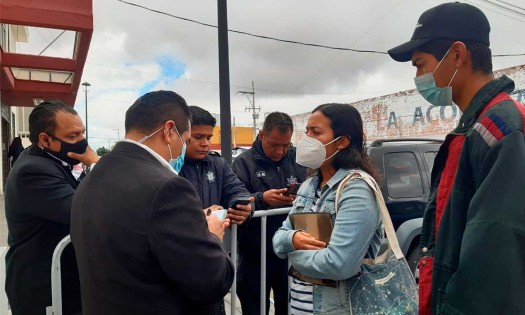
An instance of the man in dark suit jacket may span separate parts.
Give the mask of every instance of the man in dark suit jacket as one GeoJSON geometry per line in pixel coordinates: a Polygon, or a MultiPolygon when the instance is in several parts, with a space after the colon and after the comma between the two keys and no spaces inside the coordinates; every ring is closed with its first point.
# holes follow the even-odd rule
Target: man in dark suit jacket
{"type": "Polygon", "coordinates": [[[71,237],[76,250],[82,289],[83,315],[151,314],[213,314],[214,306],[228,292],[234,277],[233,263],[220,245],[224,230],[229,224],[229,219],[219,220],[215,215],[205,216],[199,197],[190,183],[177,175],[184,160],[185,145],[190,133],[190,112],[185,100],[174,92],[159,91],[149,93],[139,98],[126,112],[126,139],[118,143],[111,152],[104,156],[93,171],[88,174],[77,191],[73,200],[71,237]]]}
{"type": "MultiPolygon", "coordinates": [[[[71,172],[72,166],[81,162],[89,166],[99,160],[97,154],[87,147],[87,142],[83,135],[85,128],[80,118],[72,107],[58,101],[47,101],[34,108],[29,117],[30,138],[32,145],[20,155],[7,179],[5,195],[5,207],[8,229],[8,243],[10,247],[6,257],[6,290],[13,315],[32,315],[45,314],[46,307],[51,305],[51,262],[54,249],[62,238],[69,234],[70,213],[73,196],[78,184],[71,172]],[[85,154],[68,156],[68,152],[85,154]]],[[[63,253],[62,260],[62,276],[63,308],[64,314],[80,313],[80,286],[73,248],[69,245],[63,253]]]]}

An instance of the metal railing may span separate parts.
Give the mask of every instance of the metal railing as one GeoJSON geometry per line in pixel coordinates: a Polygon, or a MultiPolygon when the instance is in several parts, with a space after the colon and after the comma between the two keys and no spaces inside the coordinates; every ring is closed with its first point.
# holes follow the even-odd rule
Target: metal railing
{"type": "MultiPolygon", "coordinates": [[[[62,301],[61,278],[61,256],[64,250],[71,241],[70,234],[59,242],[54,251],[52,260],[51,273],[52,305],[46,308],[46,315],[62,315],[62,301]]],[[[254,212],[253,218],[261,218],[261,273],[260,302],[261,308],[260,315],[266,315],[266,239],[267,217],[270,216],[288,214],[291,208],[280,208],[269,210],[259,210],[254,212]]],[[[237,291],[236,280],[237,262],[238,258],[237,249],[237,226],[233,225],[231,229],[232,236],[231,239],[231,256],[234,266],[235,271],[233,284],[231,290],[231,315],[237,315],[236,305],[237,291]]]]}
{"type": "MultiPolygon", "coordinates": [[[[270,216],[288,214],[292,208],[288,207],[289,208],[283,208],[268,210],[259,210],[255,211],[252,218],[261,218],[261,263],[260,308],[260,315],[266,315],[266,239],[267,217],[270,216]]],[[[237,226],[233,225],[231,229],[232,231],[231,246],[231,256],[236,272],[237,270],[237,262],[238,258],[237,251],[237,226]]],[[[231,315],[237,315],[236,302],[237,295],[236,278],[236,274],[235,272],[234,281],[231,290],[231,315]]],[[[290,315],[290,308],[288,312],[290,315]]]]}
{"type": "Polygon", "coordinates": [[[52,305],[46,308],[46,315],[62,315],[62,305],[61,270],[61,256],[64,250],[71,241],[70,235],[68,235],[62,239],[56,247],[54,251],[52,259],[51,272],[51,281],[52,301],[52,305]]]}

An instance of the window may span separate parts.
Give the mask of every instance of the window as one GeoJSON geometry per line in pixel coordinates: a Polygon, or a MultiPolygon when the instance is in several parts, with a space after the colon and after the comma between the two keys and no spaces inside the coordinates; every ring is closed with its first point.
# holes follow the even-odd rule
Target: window
{"type": "Polygon", "coordinates": [[[385,155],[385,176],[388,195],[392,198],[404,198],[419,197],[423,196],[423,192],[422,179],[416,157],[412,152],[400,152],[398,153],[389,153],[385,155]]]}
{"type": "Polygon", "coordinates": [[[427,151],[429,152],[425,152],[425,157],[427,165],[429,170],[432,170],[434,163],[435,158],[437,154],[437,152],[433,151],[427,151]]]}

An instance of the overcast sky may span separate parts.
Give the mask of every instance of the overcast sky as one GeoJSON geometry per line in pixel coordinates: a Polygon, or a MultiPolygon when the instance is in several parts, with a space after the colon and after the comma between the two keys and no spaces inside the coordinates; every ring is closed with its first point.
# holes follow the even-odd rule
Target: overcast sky
{"type": "MultiPolygon", "coordinates": [[[[183,96],[190,105],[198,105],[214,113],[219,113],[218,58],[217,30],[148,11],[113,0],[93,0],[94,32],[82,80],[92,84],[88,94],[89,134],[91,146],[95,149],[108,143],[108,138],[116,138],[118,133],[112,129],[120,129],[120,138],[124,136],[124,115],[127,108],[141,95],[147,92],[162,89],[172,90],[183,96]]],[[[414,88],[413,78],[415,71],[409,63],[396,63],[386,55],[331,50],[284,43],[229,33],[230,71],[232,115],[236,117],[237,125],[251,126],[251,115],[243,109],[250,104],[246,97],[235,92],[250,89],[252,79],[256,89],[256,105],[261,107],[261,117],[267,112],[279,110],[293,115],[309,111],[319,104],[330,102],[350,102],[414,88]]],[[[276,0],[229,0],[228,5],[228,28],[279,38],[342,47],[384,51],[409,40],[421,12],[444,1],[417,0],[385,0],[375,1],[327,0],[323,1],[301,0],[288,1],[276,0]]],[[[525,41],[517,39],[525,26],[525,10],[522,15],[506,11],[485,1],[473,0],[470,2],[483,10],[492,24],[491,45],[494,54],[525,53],[525,41]]],[[[172,14],[217,25],[216,1],[208,0],[128,0],[134,3],[172,14]]],[[[499,69],[524,64],[525,57],[494,58],[494,68],[499,69]]],[[[85,117],[84,94],[80,89],[75,106],[80,115],[85,117]]],[[[522,0],[506,0],[507,3],[524,6],[522,0]]]]}

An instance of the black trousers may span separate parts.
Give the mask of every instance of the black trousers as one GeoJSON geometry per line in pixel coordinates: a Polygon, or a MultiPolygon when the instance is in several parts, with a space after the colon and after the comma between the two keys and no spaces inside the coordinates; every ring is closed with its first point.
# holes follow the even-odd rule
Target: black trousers
{"type": "MultiPolygon", "coordinates": [[[[270,302],[270,289],[272,289],[274,301],[275,315],[288,315],[288,309],[289,294],[288,289],[288,264],[287,260],[278,259],[275,255],[275,258],[267,260],[266,283],[266,314],[269,314],[270,302]]],[[[241,258],[237,280],[237,295],[240,301],[243,315],[260,315],[260,266],[259,262],[245,263],[241,258]]]]}

